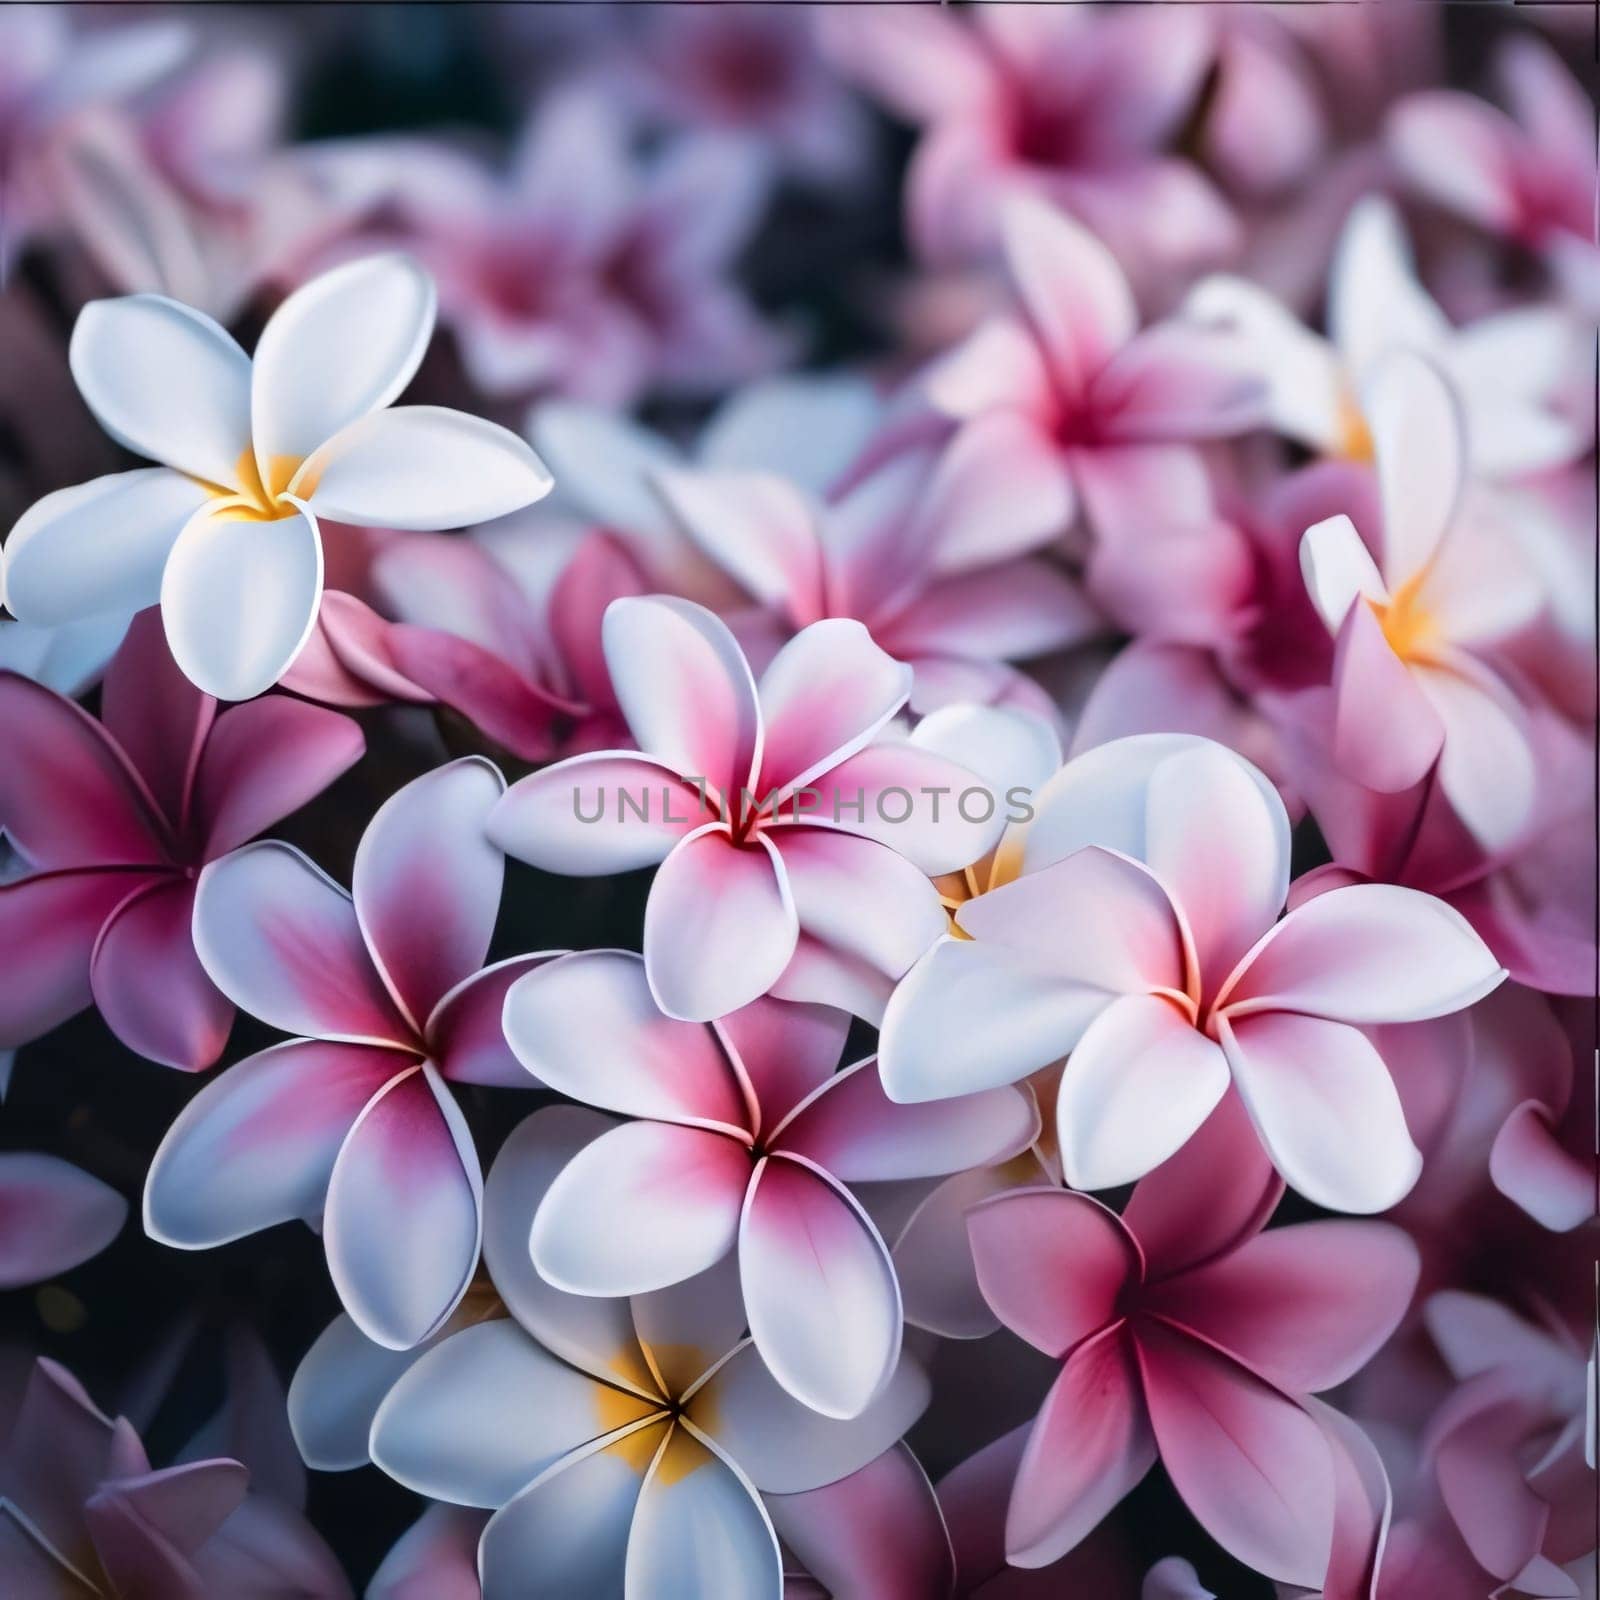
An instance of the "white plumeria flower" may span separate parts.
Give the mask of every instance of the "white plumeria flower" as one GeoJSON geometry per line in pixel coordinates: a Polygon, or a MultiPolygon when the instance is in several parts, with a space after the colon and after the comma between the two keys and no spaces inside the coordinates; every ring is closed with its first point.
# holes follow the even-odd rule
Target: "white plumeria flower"
{"type": "Polygon", "coordinates": [[[1187,301],[1188,316],[1231,330],[1242,366],[1267,384],[1269,418],[1280,432],[1322,454],[1370,462],[1374,443],[1361,397],[1376,365],[1387,352],[1403,347],[1428,355],[1447,373],[1459,393],[1469,438],[1469,465],[1475,477],[1498,478],[1522,475],[1571,461],[1586,448],[1585,430],[1551,404],[1571,377],[1578,330],[1570,315],[1553,306],[1522,306],[1456,329],[1418,281],[1401,221],[1388,200],[1372,195],[1353,208],[1338,243],[1329,272],[1326,339],[1311,331],[1265,290],[1240,278],[1219,275],[1200,282],[1187,301]]]}
{"type": "Polygon", "coordinates": [[[484,521],[534,502],[551,489],[551,476],[526,443],[504,428],[457,411],[425,405],[387,409],[413,377],[432,334],[436,299],[430,277],[403,255],[380,255],[347,263],[289,295],[267,323],[252,359],[212,318],[163,296],[137,295],[87,304],[73,329],[69,363],[80,392],[104,428],[120,444],[162,465],[102,477],[46,496],[22,516],[7,544],[9,602],[22,621],[50,625],[160,602],[169,645],[182,670],[205,692],[232,701],[269,689],[294,660],[315,623],[324,577],[318,519],[429,531],[484,521]]]}

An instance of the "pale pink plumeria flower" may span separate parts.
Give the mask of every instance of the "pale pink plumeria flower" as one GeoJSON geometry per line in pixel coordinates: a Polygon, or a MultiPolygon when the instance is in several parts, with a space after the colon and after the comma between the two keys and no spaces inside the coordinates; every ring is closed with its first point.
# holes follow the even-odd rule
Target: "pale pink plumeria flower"
{"type": "Polygon", "coordinates": [[[1027,1147],[1037,1132],[1037,1114],[1027,1094],[1006,1087],[934,1106],[898,1107],[885,1098],[871,1057],[834,1073],[850,1018],[840,1011],[764,999],[708,1025],[676,1021],[660,1014],[638,956],[621,951],[576,953],[518,981],[506,995],[506,1039],[527,1069],[549,1087],[632,1120],[596,1139],[554,1179],[532,1224],[532,1260],[545,1279],[568,1291],[593,1295],[637,1294],[682,1281],[736,1253],[746,1315],[757,1349],[776,1380],[799,1401],[831,1417],[860,1415],[887,1382],[899,1359],[902,1323],[900,1292],[887,1246],[848,1185],[933,1177],[1006,1160],[1027,1147]]]}
{"type": "Polygon", "coordinates": [[[751,653],[770,657],[780,641],[824,617],[855,617],[879,646],[914,669],[911,710],[924,713],[947,703],[1014,699],[1050,715],[1051,702],[1008,664],[1079,644],[1100,630],[1100,620],[1066,572],[1037,553],[1062,535],[1071,518],[1071,502],[1057,466],[1034,448],[1027,425],[1005,411],[970,423],[947,442],[900,449],[823,499],[769,471],[660,471],[655,476],[661,492],[701,551],[741,586],[754,605],[732,619],[751,653]]]}
{"type": "Polygon", "coordinates": [[[365,1590],[365,1600],[482,1600],[477,1558],[478,1545],[489,1518],[485,1511],[444,1503],[432,1503],[390,1548],[365,1590]]]}
{"type": "Polygon", "coordinates": [[[239,1006],[296,1037],[234,1065],[188,1103],[153,1158],[144,1196],[145,1225],[152,1238],[184,1249],[208,1248],[286,1220],[319,1220],[331,1273],[346,1310],[370,1338],[392,1349],[407,1349],[438,1330],[465,1296],[479,1255],[481,1180],[477,1153],[448,1083],[534,1087],[505,1045],[498,1022],[506,988],[543,956],[520,956],[483,967],[499,905],[505,861],[483,836],[484,820],[504,789],[491,764],[469,757],[434,770],[397,791],[376,813],[357,848],[351,897],[297,850],[271,840],[212,863],[202,876],[195,908],[195,948],[212,980],[239,1006]]]}
{"type": "Polygon", "coordinates": [[[974,774],[931,752],[879,736],[909,696],[911,671],[878,648],[858,622],[840,618],[815,623],[786,644],[757,682],[727,625],[702,607],[666,596],[614,601],[603,618],[603,646],[618,704],[638,747],[576,756],[518,781],[490,816],[489,835],[503,850],[545,870],[593,877],[658,864],[645,912],[643,948],[651,988],[667,1015],[701,1021],[719,1017],[768,992],[848,1003],[860,966],[897,978],[938,934],[944,919],[927,874],[955,870],[984,855],[1004,826],[1005,811],[974,774]]]}
{"type": "Polygon", "coordinates": [[[1337,641],[1334,664],[1334,760],[1346,774],[1372,789],[1389,793],[1412,787],[1438,762],[1438,782],[1468,829],[1488,851],[1511,845],[1528,822],[1535,798],[1536,777],[1526,712],[1482,653],[1532,620],[1544,602],[1539,586],[1509,535],[1458,514],[1467,446],[1459,407],[1444,377],[1422,356],[1391,352],[1371,379],[1362,408],[1372,427],[1382,514],[1379,562],[1348,516],[1335,516],[1306,529],[1301,546],[1301,564],[1312,601],[1337,641]]]}
{"type": "Polygon", "coordinates": [[[1015,1566],[1042,1567],[1076,1546],[1159,1460],[1189,1509],[1221,1546],[1261,1574],[1304,1589],[1321,1591],[1335,1552],[1341,1442],[1305,1398],[1349,1379],[1392,1334],[1410,1302],[1420,1268],[1416,1249],[1401,1229],[1373,1222],[1327,1221],[1262,1232],[1282,1191],[1235,1100],[1227,1100],[1189,1146],[1139,1183],[1121,1217],[1090,1198],[1053,1187],[1019,1191],[986,1200],[968,1214],[979,1283],[1002,1323],[1063,1365],[1033,1424],[1011,1494],[1006,1526],[1006,1555],[1015,1566]]]}
{"type": "Polygon", "coordinates": [[[1066,1055],[1055,1121],[1064,1175],[1075,1188],[1105,1189],[1140,1177],[1183,1145],[1235,1083],[1277,1168],[1302,1195],[1335,1209],[1368,1213],[1394,1204],[1413,1184],[1421,1167],[1390,1073],[1361,1027],[1441,1015],[1470,1005],[1505,977],[1479,937],[1448,904],[1412,890],[1371,883],[1324,893],[1279,919],[1289,884],[1289,821],[1275,789],[1257,769],[1221,746],[1187,735],[1142,735],[1099,747],[1069,762],[1036,803],[1019,878],[970,901],[955,915],[960,936],[936,944],[901,983],[885,1012],[879,1059],[890,1096],[918,1102],[1016,1080],[1066,1055]]]}
{"type": "Polygon", "coordinates": [[[967,427],[985,430],[989,449],[1003,453],[1007,472],[1027,471],[1030,484],[1052,479],[1048,503],[1057,515],[1080,513],[1098,536],[1112,540],[1121,529],[1152,521],[1202,527],[1211,515],[1212,495],[1200,444],[1246,431],[1260,421],[1263,393],[1258,381],[1239,374],[1216,333],[1171,321],[1142,331],[1128,279],[1104,245],[1085,229],[1038,200],[1017,200],[1006,208],[1004,226],[1007,264],[1017,309],[987,321],[956,349],[937,361],[924,380],[931,403],[967,427]]]}
{"type": "Polygon", "coordinates": [[[1426,196],[1506,242],[1540,255],[1577,309],[1591,315],[1600,307],[1600,246],[1596,240],[1595,196],[1597,173],[1592,102],[1548,43],[1521,32],[1503,44],[1495,66],[1510,115],[1480,97],[1456,90],[1427,90],[1408,97],[1393,110],[1388,127],[1388,146],[1403,175],[1426,196]]]}
{"type": "Polygon", "coordinates": [[[1280,432],[1320,454],[1370,462],[1374,446],[1363,395],[1383,358],[1396,349],[1411,349],[1432,358],[1451,380],[1460,402],[1467,436],[1467,464],[1475,477],[1508,478],[1560,466],[1580,456],[1587,443],[1585,427],[1557,407],[1573,376],[1577,322],[1557,306],[1528,305],[1491,315],[1455,329],[1418,280],[1399,214],[1387,199],[1369,195],[1352,210],[1335,248],[1328,290],[1328,337],[1313,333],[1265,290],[1241,278],[1213,277],[1198,284],[1186,301],[1186,314],[1203,324],[1222,328],[1235,343],[1240,366],[1266,383],[1268,419],[1280,432]]]}
{"type": "Polygon", "coordinates": [[[893,1444],[927,1404],[928,1379],[906,1358],[871,1406],[851,1421],[811,1413],[775,1382],[747,1337],[735,1275],[717,1269],[670,1288],[627,1298],[601,1299],[564,1293],[540,1276],[528,1254],[529,1226],[552,1179],[607,1123],[583,1107],[554,1107],[534,1114],[517,1129],[496,1161],[487,1186],[484,1249],[495,1285],[510,1314],[452,1335],[417,1361],[383,1399],[372,1430],[372,1458],[392,1477],[424,1495],[493,1511],[478,1548],[485,1600],[527,1595],[639,1593],[712,1594],[746,1600],[780,1600],[781,1496],[800,1494],[854,1473],[893,1444]]]}
{"type": "Polygon", "coordinates": [[[0,1152],[0,1288],[11,1289],[53,1278],[100,1253],[119,1234],[127,1215],[127,1202],[114,1190],[90,1174],[53,1155],[34,1151],[0,1152]]]}
{"type": "Polygon", "coordinates": [[[182,669],[200,688],[220,699],[244,700],[270,687],[291,664],[313,629],[322,592],[323,554],[318,518],[398,528],[440,528],[485,520],[531,503],[549,490],[551,478],[528,446],[508,430],[461,412],[430,406],[390,407],[417,370],[434,328],[434,289],[425,272],[402,256],[367,257],[325,274],[285,299],[264,328],[253,359],[212,319],[173,300],[141,294],[87,305],[75,325],[69,358],[79,390],[105,430],[122,445],[161,463],[48,494],[21,517],[6,545],[8,603],[22,620],[50,624],[160,602],[169,643],[182,669]]]}
{"type": "Polygon", "coordinates": [[[27,871],[0,887],[0,940],[8,951],[7,981],[0,991],[0,1048],[38,1038],[92,1002],[123,1044],[147,1058],[184,1071],[202,1071],[220,1056],[234,1018],[234,1005],[208,977],[195,953],[191,927],[200,870],[304,805],[361,757],[363,733],[351,718],[277,694],[223,710],[181,674],[169,651],[154,609],[136,615],[104,678],[99,722],[75,703],[23,678],[0,672],[0,720],[7,732],[8,758],[0,767],[0,818],[27,871]]]}
{"type": "Polygon", "coordinates": [[[1237,226],[1220,194],[1191,162],[1169,152],[1181,124],[1197,100],[1212,59],[1212,29],[1196,9],[1153,14],[1069,5],[996,4],[958,13],[928,8],[843,7],[826,15],[823,33],[842,69],[864,82],[902,116],[925,127],[907,178],[908,225],[917,250],[935,263],[948,264],[991,253],[998,239],[1000,213],[1014,195],[1032,196],[1072,214],[1107,242],[1130,269],[1157,275],[1224,258],[1237,245],[1237,226]]]}

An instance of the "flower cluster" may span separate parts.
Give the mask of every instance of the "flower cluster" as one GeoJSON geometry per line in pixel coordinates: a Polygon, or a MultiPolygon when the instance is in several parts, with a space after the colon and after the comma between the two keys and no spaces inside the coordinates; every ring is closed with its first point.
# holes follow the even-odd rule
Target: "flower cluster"
{"type": "Polygon", "coordinates": [[[396,36],[380,9],[267,10],[106,18],[26,5],[0,14],[0,1091],[0,1278],[24,1335],[0,1360],[0,1593],[122,1600],[569,1600],[575,1596],[820,1600],[1593,1597],[1594,980],[1596,146],[1570,17],[1417,3],[1387,6],[899,5],[419,9],[396,36]]]}

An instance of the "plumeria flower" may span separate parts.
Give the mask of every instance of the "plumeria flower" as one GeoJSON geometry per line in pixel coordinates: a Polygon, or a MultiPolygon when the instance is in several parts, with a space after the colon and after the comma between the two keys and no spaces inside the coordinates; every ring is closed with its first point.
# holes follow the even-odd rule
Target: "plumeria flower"
{"type": "Polygon", "coordinates": [[[1005,210],[1005,262],[1018,304],[1016,312],[991,319],[935,365],[925,380],[932,404],[968,426],[986,430],[986,449],[1003,454],[1002,475],[1028,470],[1028,480],[1053,479],[1049,502],[1056,514],[1079,512],[1102,539],[1149,520],[1201,527],[1209,518],[1212,495],[1199,444],[1245,431],[1260,419],[1260,384],[1239,374],[1215,333],[1182,323],[1163,323],[1141,332],[1131,288],[1115,259],[1094,235],[1041,202],[1018,200],[1005,210]]]}
{"type": "Polygon", "coordinates": [[[221,1594],[256,1600],[291,1594],[306,1600],[350,1600],[352,1591],[331,1551],[294,1507],[250,1488],[251,1474],[239,1460],[207,1455],[155,1470],[130,1421],[106,1417],[72,1375],[42,1357],[34,1364],[0,1456],[0,1566],[10,1595],[93,1600],[204,1600],[221,1594]]]}
{"type": "Polygon", "coordinates": [[[783,648],[757,683],[727,625],[701,607],[666,596],[614,601],[603,618],[603,648],[618,704],[639,748],[576,756],[517,782],[489,819],[490,837],[508,853],[550,871],[593,876],[660,864],[645,911],[644,960],[652,991],[667,1015],[702,1021],[724,1015],[787,981],[792,998],[827,998],[817,989],[856,987],[850,975],[860,966],[898,977],[937,934],[943,918],[926,874],[955,870],[987,852],[1004,826],[1004,811],[972,773],[903,741],[874,741],[909,694],[911,671],[878,648],[857,621],[836,619],[814,623],[783,648]]]}
{"type": "Polygon", "coordinates": [[[1388,199],[1369,195],[1352,210],[1333,255],[1328,293],[1328,338],[1312,333],[1266,291],[1240,278],[1218,277],[1202,281],[1187,298],[1187,312],[1202,323],[1223,327],[1237,342],[1240,365],[1266,382],[1269,419],[1285,435],[1322,454],[1370,462],[1375,444],[1363,406],[1367,386],[1384,356],[1396,349],[1411,349],[1431,357],[1453,382],[1466,427],[1468,464],[1475,474],[1492,477],[1518,476],[1574,460],[1586,448],[1585,428],[1555,405],[1573,375],[1575,323],[1567,311],[1533,304],[1495,313],[1457,331],[1418,281],[1399,215],[1388,199]]]}
{"type": "Polygon", "coordinates": [[[1338,1210],[1384,1210],[1409,1190],[1421,1167],[1389,1071],[1361,1027],[1459,1011],[1494,988],[1505,975],[1470,925],[1445,903],[1408,889],[1369,883],[1327,892],[1280,916],[1289,883],[1289,823],[1280,798],[1261,772],[1219,745],[1186,735],[1147,735],[1104,745],[1069,762],[1038,801],[1018,879],[966,903],[955,916],[961,934],[933,946],[896,990],[885,1015],[880,1049],[884,1085],[893,1099],[918,1102],[1015,1080],[1068,1054],[1055,1115],[1063,1169],[1074,1188],[1106,1189],[1141,1176],[1184,1145],[1234,1083],[1277,1169],[1305,1197],[1338,1210]]]}
{"type": "Polygon", "coordinates": [[[365,1600],[482,1600],[477,1559],[478,1544],[489,1518],[484,1511],[435,1502],[391,1546],[365,1591],[365,1600]]]}
{"type": "Polygon", "coordinates": [[[606,1122],[581,1107],[538,1111],[514,1132],[494,1164],[486,1196],[485,1255],[496,1287],[511,1314],[453,1335],[413,1365],[383,1400],[372,1431],[373,1458],[392,1478],[435,1499],[493,1510],[478,1550],[484,1600],[621,1592],[727,1595],[728,1600],[777,1600],[783,1587],[773,1499],[843,1479],[897,1441],[927,1402],[927,1380],[908,1358],[866,1412],[849,1422],[820,1417],[792,1398],[772,1379],[750,1339],[741,1338],[744,1315],[733,1274],[714,1270],[669,1289],[618,1300],[567,1295],[540,1276],[528,1256],[529,1227],[546,1188],[606,1122]]]}
{"type": "MultiPolygon", "coordinates": [[[[11,617],[0,617],[0,671],[13,672],[70,697],[85,692],[98,678],[125,635],[130,618],[127,614],[113,612],[85,620],[52,627],[24,624],[11,617]]],[[[0,545],[0,607],[6,607],[4,547],[0,545]]]]}
{"type": "Polygon", "coordinates": [[[1381,563],[1346,516],[1335,516],[1306,530],[1300,552],[1308,592],[1337,643],[1334,665],[1334,758],[1347,775],[1382,793],[1409,789],[1438,762],[1438,782],[1468,829],[1489,850],[1509,845],[1525,825],[1534,801],[1536,776],[1524,712],[1502,678],[1481,659],[1481,652],[1528,622],[1542,604],[1538,587],[1503,533],[1457,515],[1464,470],[1464,440],[1458,407],[1443,377],[1423,357],[1392,354],[1372,378],[1363,407],[1373,430],[1382,513],[1381,563]]]}
{"type": "Polygon", "coordinates": [[[117,1192],[90,1174],[51,1154],[35,1151],[0,1152],[0,1288],[10,1289],[50,1279],[98,1255],[120,1232],[127,1215],[127,1204],[117,1192]]]}
{"type": "Polygon", "coordinates": [[[1150,274],[1223,258],[1237,243],[1237,225],[1212,185],[1189,161],[1169,152],[1177,131],[1197,101],[1212,58],[1211,27],[1196,13],[1153,16],[1060,6],[995,5],[966,14],[856,9],[827,16],[825,30],[836,60],[906,118],[925,127],[906,182],[908,225],[919,252],[938,264],[970,259],[993,248],[1000,211],[1011,197],[1024,194],[1061,207],[1107,241],[1125,262],[1150,274]]]}
{"type": "Polygon", "coordinates": [[[192,1071],[210,1066],[222,1051],[234,1017],[233,1001],[209,978],[194,948],[191,929],[199,871],[308,802],[362,756],[361,729],[347,717],[277,695],[223,711],[178,671],[153,608],[137,616],[105,677],[98,723],[76,704],[26,679],[0,672],[0,720],[9,732],[10,756],[0,767],[0,824],[29,867],[27,875],[0,887],[0,941],[7,951],[8,982],[0,990],[0,1045],[18,1045],[39,1036],[92,1002],[126,1046],[164,1065],[192,1071]]]}
{"type": "Polygon", "coordinates": [[[887,1246],[847,1185],[936,1176],[1008,1159],[1029,1145],[1038,1127],[1031,1099],[1003,1088],[933,1107],[897,1108],[885,1098],[871,1057],[834,1073],[848,1019],[842,1012],[763,999],[708,1026],[665,1018],[654,1002],[641,959],[627,952],[586,952],[567,957],[520,981],[506,994],[505,1037],[523,1064],[548,1086],[633,1120],[595,1140],[552,1181],[532,1225],[533,1261],[543,1278],[565,1290],[590,1295],[636,1294],[666,1287],[714,1266],[736,1248],[745,1312],[757,1350],[775,1378],[795,1399],[831,1417],[858,1416],[889,1381],[900,1355],[901,1299],[887,1246]]]}
{"type": "Polygon", "coordinates": [[[472,1139],[447,1084],[532,1087],[502,1039],[498,1017],[508,985],[544,957],[523,955],[483,968],[499,905],[504,863],[482,834],[484,819],[504,789],[491,764],[471,757],[436,769],[399,790],[377,811],[356,852],[353,899],[296,849],[270,840],[214,862],[202,875],[195,907],[195,946],[208,975],[237,1005],[295,1037],[237,1063],[191,1100],[155,1153],[143,1197],[146,1231],[178,1248],[208,1248],[285,1220],[318,1218],[334,1283],[350,1316],[371,1339],[394,1350],[413,1346],[440,1328],[465,1295],[476,1265],[480,1238],[481,1172],[472,1139]]]}
{"type": "Polygon", "coordinates": [[[1049,1187],[986,1200],[968,1215],[979,1281],[994,1311],[1013,1332],[1064,1363],[1033,1425],[1012,1490],[1006,1526],[1007,1557],[1016,1566],[1043,1566],[1076,1545],[1160,1460],[1185,1503],[1219,1544],[1261,1574],[1307,1589],[1321,1590],[1333,1550],[1336,1498],[1334,1449],[1302,1398],[1341,1383],[1362,1367],[1394,1330],[1408,1306],[1420,1270],[1416,1250],[1402,1230],[1376,1222],[1325,1221],[1262,1232],[1282,1189],[1256,1151],[1246,1120],[1231,1099],[1188,1148],[1140,1182],[1121,1217],[1088,1197],[1049,1187]]]}
{"type": "Polygon", "coordinates": [[[778,641],[825,617],[852,617],[863,623],[879,646],[915,669],[910,707],[920,713],[950,702],[1012,699],[1049,711],[1051,703],[1005,663],[1068,648],[1099,632],[1101,622],[1066,573],[1034,552],[1064,533],[1072,507],[1055,462],[1034,448],[1026,428],[1004,413],[963,428],[947,446],[901,451],[824,503],[773,473],[661,471],[656,482],[695,543],[754,601],[754,617],[733,619],[751,653],[771,656],[778,641]]]}
{"type": "Polygon", "coordinates": [[[1590,314],[1600,305],[1600,249],[1595,234],[1596,160],[1592,105],[1589,96],[1549,45],[1525,33],[1507,38],[1497,59],[1498,74],[1510,115],[1476,96],[1437,88],[1412,95],[1395,108],[1388,129],[1388,145],[1403,174],[1428,197],[1507,242],[1527,249],[1542,257],[1578,307],[1590,314]]]}
{"type": "Polygon", "coordinates": [[[24,514],[7,543],[8,603],[21,620],[49,624],[160,602],[169,644],[182,669],[206,694],[239,701],[269,688],[293,661],[314,626],[324,579],[319,517],[399,528],[440,528],[486,520],[530,503],[548,491],[551,478],[525,442],[494,424],[440,407],[389,407],[413,378],[434,324],[434,285],[415,263],[391,254],[354,261],[307,284],[284,301],[263,330],[253,361],[212,319],[175,301],[147,294],[90,303],[75,324],[69,359],[80,391],[102,426],[119,443],[162,464],[111,475],[46,496],[24,514]]]}

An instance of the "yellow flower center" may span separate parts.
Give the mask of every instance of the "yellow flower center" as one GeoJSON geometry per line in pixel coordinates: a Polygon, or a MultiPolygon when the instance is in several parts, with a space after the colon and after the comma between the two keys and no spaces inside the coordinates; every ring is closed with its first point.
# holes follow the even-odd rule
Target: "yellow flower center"
{"type": "MultiPolygon", "coordinates": [[[[202,481],[215,502],[213,514],[231,520],[269,522],[299,515],[299,508],[284,497],[305,459],[281,454],[270,458],[267,478],[264,483],[253,450],[246,447],[235,464],[236,487],[202,481]]],[[[303,483],[297,486],[297,495],[310,494],[313,484],[303,483]]]]}
{"type": "Polygon", "coordinates": [[[1337,440],[1334,453],[1339,457],[1357,463],[1370,465],[1375,459],[1374,442],[1365,418],[1352,397],[1347,393],[1340,397],[1336,427],[1337,440]]]}
{"type": "Polygon", "coordinates": [[[596,1418],[602,1435],[628,1429],[604,1448],[642,1477],[661,1451],[656,1477],[666,1486],[679,1481],[713,1459],[708,1452],[677,1423],[681,1411],[703,1430],[715,1428],[715,1397],[710,1386],[697,1390],[686,1404],[670,1394],[671,1384],[662,1374],[701,1371],[709,1364],[701,1352],[678,1346],[651,1348],[640,1345],[645,1361],[641,1364],[633,1348],[622,1350],[610,1364],[624,1380],[664,1396],[655,1400],[603,1383],[595,1385],[596,1418]]]}
{"type": "Polygon", "coordinates": [[[1371,602],[1385,637],[1397,656],[1407,661],[1428,657],[1440,634],[1436,617],[1418,600],[1423,576],[1419,574],[1397,590],[1388,603],[1371,602]]]}

